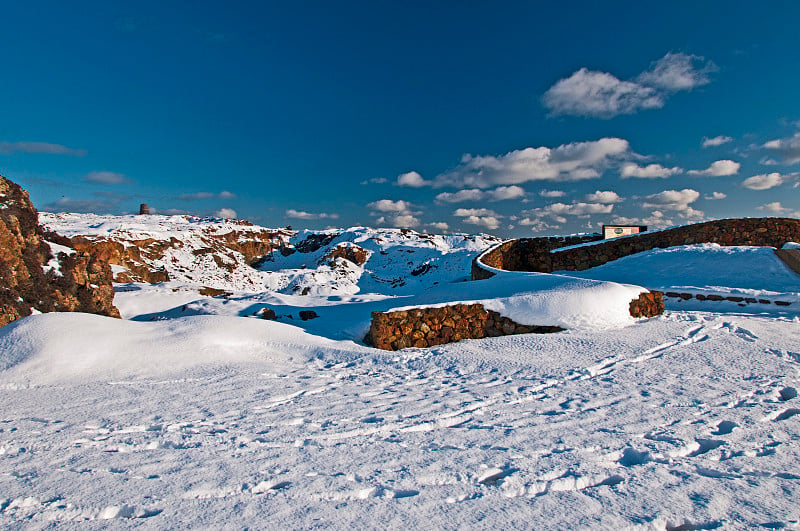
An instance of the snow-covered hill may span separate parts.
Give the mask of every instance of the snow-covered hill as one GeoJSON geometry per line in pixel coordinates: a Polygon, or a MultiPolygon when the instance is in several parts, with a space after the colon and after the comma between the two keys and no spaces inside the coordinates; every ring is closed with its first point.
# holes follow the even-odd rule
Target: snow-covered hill
{"type": "Polygon", "coordinates": [[[151,272],[164,271],[169,280],[184,289],[208,287],[230,292],[270,292],[318,296],[381,293],[401,294],[414,293],[442,283],[467,279],[472,258],[500,240],[489,235],[429,235],[406,229],[374,229],[361,227],[339,230],[297,232],[286,229],[271,229],[229,220],[183,216],[101,216],[90,214],[56,214],[40,213],[40,222],[48,229],[70,238],[84,238],[95,244],[114,241],[122,246],[111,261],[117,264],[117,280],[143,282],[146,276],[137,273],[143,266],[151,272]],[[364,255],[367,261],[349,259],[343,250],[349,247],[364,255]]]}

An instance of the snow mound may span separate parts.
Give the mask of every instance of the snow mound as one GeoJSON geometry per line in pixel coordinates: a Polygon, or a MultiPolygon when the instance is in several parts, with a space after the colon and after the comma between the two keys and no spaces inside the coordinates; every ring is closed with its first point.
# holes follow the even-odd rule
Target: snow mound
{"type": "Polygon", "coordinates": [[[511,273],[503,272],[489,279],[461,284],[456,290],[458,295],[450,297],[446,303],[429,305],[423,304],[417,307],[433,307],[461,303],[468,304],[481,303],[486,309],[495,311],[522,325],[557,326],[571,330],[607,330],[632,325],[636,320],[630,316],[629,304],[647,289],[633,285],[576,278],[564,275],[555,275],[539,273],[511,273]]]}
{"type": "Polygon", "coordinates": [[[0,384],[30,385],[155,376],[187,371],[198,366],[251,363],[264,364],[274,368],[287,367],[304,362],[320,350],[337,350],[335,342],[310,335],[289,325],[268,321],[220,316],[195,316],[155,322],[135,322],[82,313],[49,313],[24,318],[0,329],[0,384]]]}

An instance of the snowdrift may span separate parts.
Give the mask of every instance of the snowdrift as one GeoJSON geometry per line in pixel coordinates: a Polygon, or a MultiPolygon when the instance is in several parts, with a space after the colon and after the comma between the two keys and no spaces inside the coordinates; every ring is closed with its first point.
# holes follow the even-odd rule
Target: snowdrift
{"type": "MultiPolygon", "coordinates": [[[[304,362],[321,350],[338,350],[335,342],[307,334],[295,327],[277,322],[221,316],[194,316],[154,322],[135,322],[82,313],[51,313],[27,317],[0,329],[0,384],[21,385],[90,381],[109,379],[159,376],[188,371],[199,366],[255,363],[267,365],[274,370],[304,362]]],[[[359,351],[359,346],[349,345],[349,351],[359,351]]]]}

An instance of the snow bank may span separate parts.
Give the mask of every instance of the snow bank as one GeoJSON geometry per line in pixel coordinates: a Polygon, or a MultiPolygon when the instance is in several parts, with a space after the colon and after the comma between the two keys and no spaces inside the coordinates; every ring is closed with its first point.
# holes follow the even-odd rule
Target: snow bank
{"type": "Polygon", "coordinates": [[[49,313],[24,318],[0,329],[0,383],[23,385],[153,376],[185,371],[199,366],[250,363],[266,364],[273,368],[288,367],[305,361],[320,349],[336,350],[336,342],[309,335],[293,326],[269,321],[221,316],[195,316],[155,322],[135,322],[82,313],[49,313]]]}
{"type": "Polygon", "coordinates": [[[629,303],[648,290],[634,285],[575,278],[569,276],[538,273],[498,272],[496,276],[485,280],[463,283],[454,289],[452,285],[447,288],[453,293],[443,303],[407,306],[398,309],[409,309],[413,307],[432,307],[462,303],[467,304],[480,303],[487,309],[496,311],[522,325],[558,326],[572,330],[604,330],[623,327],[634,323],[635,319],[630,316],[629,303]]]}

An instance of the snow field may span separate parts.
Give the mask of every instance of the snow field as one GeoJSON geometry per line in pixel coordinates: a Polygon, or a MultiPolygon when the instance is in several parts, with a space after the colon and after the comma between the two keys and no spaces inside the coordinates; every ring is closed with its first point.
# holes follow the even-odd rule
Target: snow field
{"type": "Polygon", "coordinates": [[[560,334],[510,336],[393,353],[363,349],[358,353],[319,346],[291,360],[199,365],[167,377],[138,374],[116,380],[0,389],[3,406],[0,430],[0,525],[45,528],[55,521],[102,525],[100,518],[135,519],[144,528],[270,526],[404,528],[410,525],[444,529],[493,527],[553,529],[574,528],[748,528],[798,525],[800,404],[795,392],[800,385],[800,326],[789,320],[678,312],[631,327],[601,333],[574,331],[560,334]]]}

